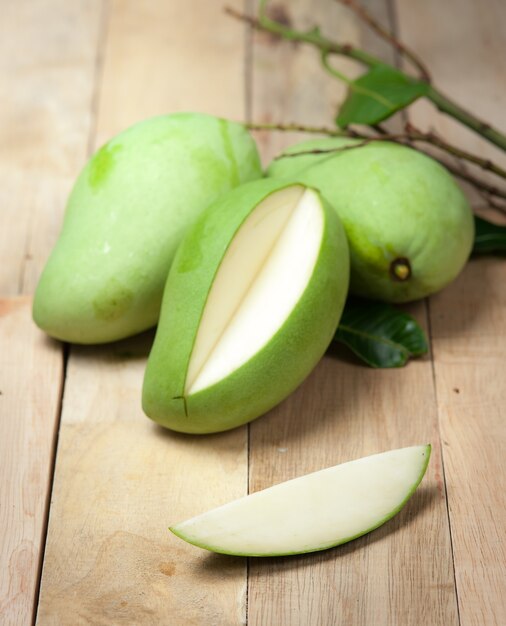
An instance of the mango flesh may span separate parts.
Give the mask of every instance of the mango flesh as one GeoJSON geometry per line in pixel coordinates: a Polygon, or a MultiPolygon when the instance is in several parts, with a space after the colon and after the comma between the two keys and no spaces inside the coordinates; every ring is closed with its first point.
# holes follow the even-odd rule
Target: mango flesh
{"type": "Polygon", "coordinates": [[[267,175],[277,178],[295,179],[318,188],[336,210],[344,225],[350,246],[351,266],[350,291],[357,295],[392,302],[404,302],[422,298],[441,289],[458,275],[470,255],[474,237],[474,220],[468,201],[449,173],[436,161],[410,148],[387,142],[373,142],[365,146],[350,147],[360,142],[340,137],[307,141],[290,147],[284,154],[318,150],[342,149],[336,152],[282,157],[271,162],[267,175]]]}
{"type": "Polygon", "coordinates": [[[61,234],[43,272],[35,294],[33,316],[37,325],[53,337],[70,342],[89,344],[117,340],[145,330],[157,323],[165,281],[177,247],[187,229],[207,206],[230,189],[262,175],[256,146],[246,130],[239,124],[202,114],[180,113],[148,119],[121,133],[100,149],[86,165],[77,180],[69,198],[61,234]]]}
{"type": "Polygon", "coordinates": [[[220,553],[245,556],[276,556],[297,554],[322,550],[348,542],[373,530],[389,520],[404,506],[423,478],[430,458],[431,445],[422,445],[385,452],[335,466],[282,483],[231,502],[174,526],[169,529],[180,538],[201,548],[220,553]]]}
{"type": "Polygon", "coordinates": [[[266,179],[249,183],[230,192],[204,213],[183,239],[168,277],[156,338],[148,361],[143,388],[143,409],[149,417],[163,426],[186,433],[207,433],[230,429],[258,417],[280,402],[302,382],[323,355],[336,330],[346,297],[349,277],[349,253],[344,231],[335,212],[322,200],[316,191],[281,181],[266,179]]]}

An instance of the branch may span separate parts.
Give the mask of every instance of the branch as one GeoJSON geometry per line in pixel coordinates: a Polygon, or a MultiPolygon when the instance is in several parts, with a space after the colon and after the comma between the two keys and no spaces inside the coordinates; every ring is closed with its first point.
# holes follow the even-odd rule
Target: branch
{"type": "MultiPolygon", "coordinates": [[[[479,188],[474,186],[475,190],[478,194],[486,203],[489,208],[497,211],[505,215],[506,215],[506,204],[502,204],[496,201],[490,193],[479,188]]],[[[459,167],[465,175],[466,171],[467,171],[462,163],[459,163],[459,167]]]]}
{"type": "Polygon", "coordinates": [[[364,7],[353,0],[335,0],[339,3],[348,7],[365,23],[377,34],[389,43],[418,69],[422,79],[429,84],[431,83],[431,77],[427,68],[421,59],[417,56],[415,52],[410,49],[379,23],[375,19],[364,7]]]}
{"type": "Polygon", "coordinates": [[[486,201],[489,208],[497,211],[502,213],[506,215],[506,204],[501,204],[497,203],[494,199],[489,193],[477,190],[481,197],[486,201]]]}
{"type": "Polygon", "coordinates": [[[363,137],[358,133],[350,129],[344,130],[336,130],[323,126],[311,126],[295,123],[289,123],[285,124],[281,123],[260,123],[248,122],[243,125],[250,130],[292,132],[302,132],[310,134],[323,134],[328,136],[343,137],[363,137]]]}
{"type": "MultiPolygon", "coordinates": [[[[396,71],[400,71],[386,62],[360,49],[348,44],[340,44],[321,35],[318,28],[314,28],[306,32],[298,31],[266,17],[262,9],[261,17],[257,18],[245,15],[227,6],[226,13],[249,24],[257,30],[266,32],[286,40],[306,43],[315,47],[326,55],[333,54],[341,55],[358,61],[370,68],[381,66],[386,66],[396,71]]],[[[440,111],[456,119],[493,144],[506,151],[506,136],[487,123],[473,115],[444,95],[430,84],[426,96],[440,111]]],[[[266,6],[264,1],[262,7],[266,6]]]]}
{"type": "MultiPolygon", "coordinates": [[[[377,130],[383,134],[376,136],[366,135],[350,129],[344,130],[336,130],[321,126],[310,126],[294,123],[285,124],[271,123],[245,123],[246,127],[251,130],[261,130],[287,132],[303,132],[311,134],[322,134],[332,137],[346,137],[363,140],[352,146],[343,146],[338,148],[322,149],[317,149],[278,155],[275,159],[300,156],[310,154],[318,154],[331,153],[361,147],[373,141],[391,141],[402,144],[423,140],[412,136],[408,133],[396,134],[389,134],[381,127],[377,130]]],[[[463,168],[458,168],[418,148],[418,151],[436,160],[457,177],[471,184],[479,190],[493,197],[506,199],[506,190],[490,184],[463,170],[463,168]]],[[[447,144],[455,151],[459,151],[463,154],[470,154],[447,144]]],[[[502,207],[497,204],[494,208],[504,212],[502,207]]],[[[420,133],[424,138],[430,136],[420,133]]],[[[426,143],[432,143],[427,138],[426,143]]],[[[448,152],[455,156],[454,152],[448,152]]]]}
{"type": "MultiPolygon", "coordinates": [[[[378,133],[377,137],[360,133],[351,129],[343,130],[335,130],[324,126],[316,127],[297,124],[259,124],[251,123],[246,125],[250,130],[291,131],[303,132],[313,134],[322,134],[333,137],[349,137],[367,140],[366,144],[372,141],[385,140],[400,142],[423,142],[434,146],[458,158],[475,164],[484,170],[492,172],[502,178],[506,179],[506,170],[488,159],[484,159],[474,154],[448,143],[432,132],[424,133],[409,123],[405,124],[405,133],[391,134],[378,124],[373,128],[378,133]]],[[[318,153],[331,152],[337,149],[320,150],[318,153]]],[[[491,190],[498,188],[490,186],[491,190]]]]}
{"type": "Polygon", "coordinates": [[[322,36],[317,28],[304,32],[292,29],[280,23],[265,17],[260,19],[246,15],[238,11],[231,7],[225,7],[225,13],[248,24],[256,30],[266,32],[285,40],[306,43],[311,45],[328,54],[329,53],[337,54],[351,58],[369,67],[373,67],[384,64],[383,62],[366,52],[349,44],[340,44],[322,36]]]}
{"type": "MultiPolygon", "coordinates": [[[[503,190],[495,186],[489,184],[462,170],[448,164],[447,162],[436,159],[453,174],[457,177],[469,183],[479,190],[483,191],[491,196],[504,199],[506,200],[506,190],[503,190]]],[[[498,204],[495,208],[504,212],[506,212],[501,206],[500,210],[498,204]]]]}
{"type": "Polygon", "coordinates": [[[458,158],[475,164],[485,171],[489,171],[502,178],[506,178],[506,171],[498,165],[493,162],[489,159],[484,159],[474,154],[452,145],[445,141],[433,132],[423,133],[408,122],[405,126],[406,132],[411,140],[424,142],[435,146],[458,158]]]}
{"type": "Polygon", "coordinates": [[[330,75],[336,77],[347,85],[349,90],[358,93],[360,93],[382,104],[387,107],[391,107],[391,102],[379,93],[366,88],[358,84],[333,67],[329,62],[329,52],[321,52],[321,61],[324,68],[330,75]]]}
{"type": "Polygon", "coordinates": [[[442,94],[431,85],[426,97],[442,112],[454,118],[478,134],[506,152],[506,136],[489,124],[478,118],[442,94]]]}

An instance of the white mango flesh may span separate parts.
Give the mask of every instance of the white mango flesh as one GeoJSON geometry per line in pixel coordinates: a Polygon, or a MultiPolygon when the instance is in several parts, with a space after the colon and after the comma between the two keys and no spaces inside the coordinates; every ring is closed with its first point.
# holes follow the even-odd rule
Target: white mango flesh
{"type": "Polygon", "coordinates": [[[300,298],[308,283],[316,262],[323,232],[323,217],[318,197],[314,191],[297,186],[284,189],[270,196],[256,208],[243,225],[231,244],[221,264],[207,301],[190,361],[185,389],[187,395],[208,387],[229,375],[261,349],[282,325],[300,298]]]}
{"type": "Polygon", "coordinates": [[[396,514],[408,500],[422,479],[428,464],[431,449],[430,445],[421,445],[386,452],[362,458],[291,480],[234,501],[172,527],[172,532],[189,543],[219,553],[250,556],[273,556],[295,554],[326,549],[354,539],[378,527],[396,514]]]}

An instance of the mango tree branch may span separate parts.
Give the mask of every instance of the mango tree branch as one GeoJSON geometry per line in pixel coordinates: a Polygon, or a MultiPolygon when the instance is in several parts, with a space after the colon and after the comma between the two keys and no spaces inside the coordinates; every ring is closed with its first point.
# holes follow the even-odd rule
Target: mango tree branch
{"type": "Polygon", "coordinates": [[[489,171],[506,180],[506,170],[493,162],[489,159],[484,159],[474,154],[452,145],[447,142],[433,132],[423,133],[408,122],[405,126],[406,134],[412,141],[419,141],[430,144],[458,158],[475,164],[485,171],[489,171]]]}
{"type": "MultiPolygon", "coordinates": [[[[374,136],[361,133],[351,129],[343,130],[336,130],[322,126],[307,126],[302,124],[292,123],[285,124],[279,123],[246,123],[245,126],[250,130],[259,130],[289,132],[304,132],[310,134],[321,134],[333,137],[348,137],[362,140],[355,145],[326,149],[316,149],[279,155],[276,159],[284,157],[294,157],[309,154],[316,154],[331,153],[361,147],[373,141],[391,141],[403,144],[419,141],[432,144],[431,135],[422,133],[416,134],[405,133],[393,134],[385,133],[384,129],[380,127],[383,134],[374,136]]],[[[479,190],[497,198],[506,199],[506,190],[490,184],[469,173],[462,168],[458,168],[441,159],[436,159],[454,175],[471,184],[479,190]]],[[[445,143],[444,145],[452,147],[447,152],[453,156],[457,156],[456,151],[460,152],[458,158],[465,159],[464,155],[470,155],[445,143]]],[[[480,158],[470,154],[474,159],[467,159],[475,163],[480,158]]],[[[501,212],[506,212],[504,208],[496,206],[501,212]]],[[[418,149],[422,153],[427,154],[424,150],[418,149]]],[[[435,155],[429,154],[432,159],[435,155]]]]}
{"type": "Polygon", "coordinates": [[[494,128],[489,124],[478,118],[444,95],[432,86],[430,86],[429,91],[426,96],[436,107],[440,111],[456,119],[469,128],[506,152],[506,136],[498,130],[494,128]]]}
{"type": "Polygon", "coordinates": [[[365,23],[377,34],[385,40],[401,54],[413,64],[418,70],[422,79],[427,83],[431,83],[431,77],[429,72],[422,60],[418,57],[416,53],[409,48],[379,23],[375,19],[364,7],[353,0],[335,0],[339,3],[348,7],[365,23]]]}
{"type": "Polygon", "coordinates": [[[378,132],[378,136],[365,135],[351,129],[343,130],[336,130],[326,127],[318,127],[293,124],[259,124],[251,123],[247,125],[250,130],[258,130],[298,131],[313,134],[322,134],[335,137],[350,137],[364,139],[371,141],[381,140],[419,142],[430,144],[458,158],[472,163],[487,171],[491,172],[502,178],[506,179],[506,171],[489,159],[484,159],[474,154],[459,148],[448,143],[432,132],[424,133],[408,122],[405,126],[405,133],[391,134],[380,126],[372,127],[378,132]]]}
{"type": "Polygon", "coordinates": [[[311,134],[322,134],[330,136],[343,137],[363,137],[358,133],[350,129],[344,130],[337,130],[322,126],[311,126],[295,123],[261,123],[249,122],[244,124],[249,130],[270,131],[293,132],[301,132],[311,134]]]}
{"type": "MultiPolygon", "coordinates": [[[[441,111],[453,117],[504,150],[506,150],[506,137],[486,123],[467,111],[445,96],[432,85],[426,97],[441,111]]],[[[430,84],[431,78],[427,68],[418,55],[399,40],[379,23],[374,18],[366,9],[354,0],[335,0],[339,3],[348,7],[366,24],[408,59],[417,67],[423,80],[430,84]]]]}
{"type": "Polygon", "coordinates": [[[256,30],[267,32],[273,35],[289,41],[300,42],[310,44],[324,52],[342,55],[355,60],[369,67],[373,67],[379,65],[383,65],[383,62],[368,53],[357,48],[349,44],[340,44],[332,41],[322,36],[317,28],[304,32],[294,30],[278,22],[269,19],[265,17],[261,19],[246,15],[230,7],[225,7],[225,12],[231,16],[247,23],[256,30]]]}
{"type": "MultiPolygon", "coordinates": [[[[249,24],[256,30],[267,32],[273,35],[289,41],[305,43],[312,45],[327,55],[332,54],[338,54],[358,61],[370,68],[378,66],[387,66],[395,71],[399,71],[391,65],[360,49],[348,44],[340,44],[322,36],[318,28],[314,28],[306,32],[298,31],[266,17],[263,9],[265,2],[263,2],[260,18],[245,15],[229,7],[225,8],[226,13],[249,24]]],[[[506,135],[467,111],[444,95],[433,86],[429,85],[426,97],[442,112],[456,119],[490,142],[506,151],[506,135]]]]}
{"type": "MultiPolygon", "coordinates": [[[[469,183],[477,189],[477,190],[482,191],[493,197],[500,198],[506,200],[506,190],[503,190],[480,179],[458,168],[453,166],[446,162],[436,159],[450,171],[455,176],[469,183]]],[[[506,208],[500,207],[497,205],[490,205],[506,214],[506,208]]]]}

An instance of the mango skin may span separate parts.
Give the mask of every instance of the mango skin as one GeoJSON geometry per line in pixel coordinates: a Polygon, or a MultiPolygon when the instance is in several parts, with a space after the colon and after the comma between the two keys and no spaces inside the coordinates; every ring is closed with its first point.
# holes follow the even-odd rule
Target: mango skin
{"type": "Polygon", "coordinates": [[[235,186],[263,176],[255,143],[242,125],[203,114],[178,113],[148,119],[119,134],[96,153],[86,165],[77,180],[69,198],[61,234],[43,272],[35,294],[33,316],[37,325],[51,336],[69,342],[90,344],[114,341],[143,331],[157,324],[166,277],[178,245],[189,226],[208,205],[235,186]]]}
{"type": "Polygon", "coordinates": [[[344,230],[334,211],[322,200],[325,222],[321,248],[312,276],[301,298],[286,321],[263,348],[225,379],[190,396],[184,397],[186,373],[199,323],[215,273],[234,235],[253,209],[272,192],[288,187],[290,183],[266,179],[247,184],[230,192],[207,210],[183,239],[168,277],[157,332],[145,373],[142,404],[146,415],[163,426],[180,432],[201,434],[222,431],[236,427],[262,415],[290,394],[308,375],[323,355],[334,335],[343,309],[349,282],[349,252],[344,230]]]}
{"type": "MultiPolygon", "coordinates": [[[[470,206],[462,191],[444,167],[426,155],[404,146],[387,142],[373,142],[367,145],[328,154],[312,154],[275,159],[268,168],[268,176],[302,181],[319,189],[336,210],[344,225],[350,246],[351,266],[350,291],[356,295],[391,302],[406,302],[422,298],[439,290],[449,283],[460,273],[470,254],[474,238],[474,220],[470,206]],[[411,277],[401,281],[392,274],[392,264],[396,259],[407,259],[411,267],[411,277]]],[[[324,150],[358,144],[357,140],[342,138],[328,138],[307,141],[288,148],[283,154],[319,149],[324,150]]]]}

